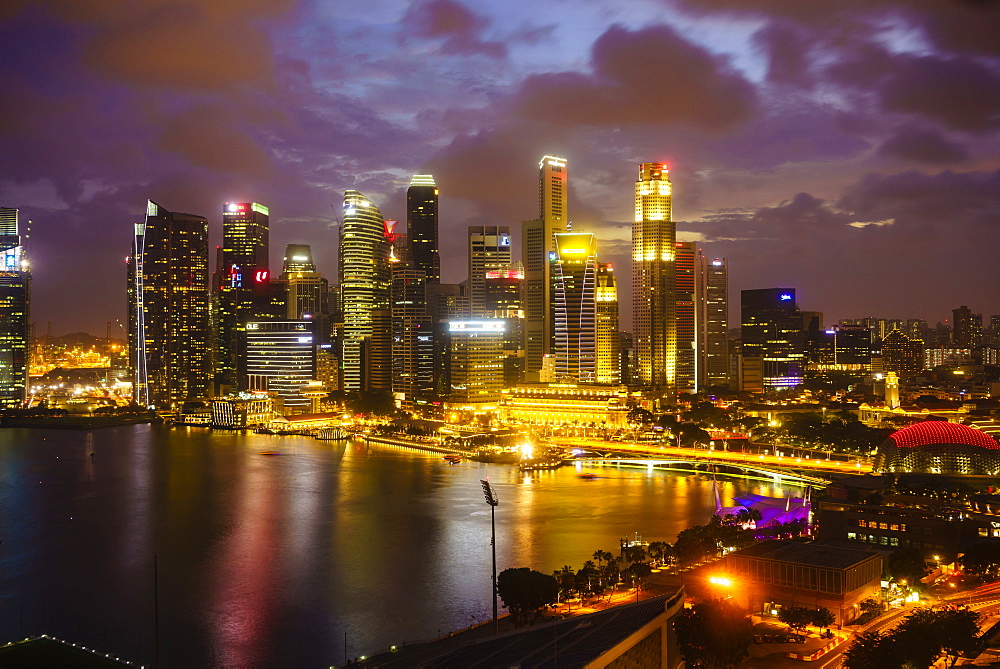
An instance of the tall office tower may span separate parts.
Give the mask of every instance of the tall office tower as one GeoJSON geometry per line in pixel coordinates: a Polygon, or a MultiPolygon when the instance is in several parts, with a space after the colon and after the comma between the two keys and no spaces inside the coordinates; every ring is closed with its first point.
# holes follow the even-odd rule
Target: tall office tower
{"type": "Polygon", "coordinates": [[[433,344],[431,322],[428,314],[426,277],[423,270],[405,266],[402,262],[391,263],[391,326],[392,336],[391,351],[392,389],[401,400],[403,409],[413,410],[418,397],[428,394],[427,377],[433,372],[420,368],[433,366],[433,344]]]}
{"type": "Polygon", "coordinates": [[[696,281],[696,242],[675,242],[675,303],[676,325],[676,385],[678,392],[696,393],[697,370],[696,343],[696,307],[695,303],[696,281]]]}
{"type": "Polygon", "coordinates": [[[707,387],[730,387],[730,370],[728,335],[728,271],[727,258],[709,260],[699,249],[696,270],[696,352],[697,388],[700,390],[707,387]]]}
{"type": "Polygon", "coordinates": [[[553,318],[555,334],[555,345],[553,351],[555,359],[556,382],[592,383],[596,381],[596,262],[597,251],[596,236],[592,233],[578,233],[568,232],[555,234],[556,251],[552,271],[553,318]]]}
{"type": "Polygon", "coordinates": [[[347,190],[344,196],[344,213],[339,252],[339,276],[341,307],[343,322],[343,384],[345,391],[362,390],[371,387],[365,377],[371,370],[365,368],[365,358],[371,359],[371,340],[374,334],[373,311],[382,310],[388,315],[390,273],[389,264],[390,244],[387,238],[383,216],[377,207],[357,190],[347,190]]]}
{"type": "Polygon", "coordinates": [[[899,330],[893,330],[881,341],[882,369],[887,372],[894,372],[899,374],[916,373],[922,371],[924,364],[924,345],[921,339],[912,339],[899,330]]]}
{"type": "Polygon", "coordinates": [[[214,284],[216,313],[214,319],[216,327],[215,338],[215,382],[220,386],[244,388],[246,383],[245,361],[241,349],[246,322],[270,316],[270,279],[268,265],[269,241],[269,209],[258,203],[226,203],[223,208],[223,241],[216,269],[214,284]]]}
{"type": "Polygon", "coordinates": [[[991,315],[989,323],[990,330],[989,337],[989,345],[995,348],[1000,347],[1000,315],[991,315]]]}
{"type": "Polygon", "coordinates": [[[770,288],[772,289],[744,290],[741,294],[741,374],[744,378],[741,389],[753,391],[761,388],[765,391],[793,387],[802,382],[805,357],[805,334],[802,329],[802,318],[795,301],[795,290],[787,288],[770,288]]]}
{"type": "Polygon", "coordinates": [[[642,163],[639,170],[639,178],[635,185],[635,216],[632,232],[633,274],[633,333],[637,362],[636,374],[638,383],[660,390],[672,405],[675,400],[677,373],[675,273],[675,227],[671,217],[672,195],[667,166],[662,163],[642,163]]]}
{"type": "Polygon", "coordinates": [[[537,381],[538,374],[542,368],[544,356],[552,354],[554,349],[553,301],[551,292],[552,282],[552,263],[555,258],[555,234],[568,231],[567,203],[568,189],[566,159],[546,155],[539,163],[539,190],[540,210],[538,219],[522,222],[522,258],[525,272],[524,295],[523,301],[525,313],[525,368],[527,379],[537,381]]]}
{"type": "Polygon", "coordinates": [[[805,345],[806,363],[821,364],[833,364],[835,357],[835,343],[833,334],[826,331],[823,326],[823,316],[822,312],[806,311],[800,311],[801,321],[801,328],[805,338],[805,345]]]}
{"type": "Polygon", "coordinates": [[[952,343],[954,348],[966,348],[974,350],[982,347],[982,314],[972,313],[968,307],[964,305],[953,311],[953,328],[952,343]]]}
{"type": "Polygon", "coordinates": [[[428,283],[438,283],[440,279],[440,263],[438,233],[438,198],[439,192],[432,175],[414,175],[407,191],[407,218],[406,233],[411,243],[415,268],[424,271],[428,283]]]}
{"type": "Polygon", "coordinates": [[[149,200],[144,223],[136,224],[129,266],[129,342],[134,398],[141,406],[175,407],[186,400],[203,398],[208,393],[211,373],[209,344],[210,332],[208,258],[208,223],[204,217],[168,211],[149,200]]]}
{"type": "Polygon", "coordinates": [[[18,209],[0,206],[0,409],[23,407],[27,398],[29,354],[31,344],[30,327],[30,273],[21,240],[18,222],[18,209]]]}
{"type": "Polygon", "coordinates": [[[484,284],[485,317],[503,319],[505,326],[504,351],[506,356],[504,363],[504,387],[512,387],[523,381],[524,371],[523,327],[524,319],[522,300],[524,273],[522,263],[519,261],[508,266],[487,271],[484,284]]]}
{"type": "Polygon", "coordinates": [[[325,344],[328,339],[324,320],[329,313],[329,282],[316,270],[309,245],[289,244],[286,248],[280,280],[284,283],[286,294],[285,304],[286,308],[285,317],[292,320],[308,319],[318,323],[315,334],[319,341],[325,344]]]}
{"type": "Polygon", "coordinates": [[[449,399],[451,404],[486,404],[499,402],[503,388],[504,332],[504,321],[497,319],[457,320],[448,323],[450,344],[450,388],[449,399]]]}
{"type": "Polygon", "coordinates": [[[595,379],[597,383],[617,383],[621,382],[617,286],[612,263],[596,263],[596,287],[595,291],[596,305],[596,375],[595,379]]]}
{"type": "Polygon", "coordinates": [[[845,326],[839,325],[833,327],[834,337],[834,357],[833,362],[838,368],[846,370],[866,370],[871,368],[872,348],[872,331],[862,326],[845,326]]]}
{"type": "Polygon", "coordinates": [[[247,385],[250,390],[275,392],[282,405],[281,413],[285,415],[310,412],[311,402],[302,390],[305,385],[316,378],[316,344],[314,334],[314,322],[303,320],[271,320],[267,321],[250,321],[244,324],[244,332],[246,357],[247,385]]]}
{"type": "Polygon", "coordinates": [[[908,319],[906,322],[906,327],[904,333],[911,339],[918,339],[922,341],[929,339],[927,322],[922,319],[908,319]]]}
{"type": "Polygon", "coordinates": [[[470,314],[472,318],[482,318],[486,316],[485,295],[485,278],[488,271],[508,266],[511,262],[511,245],[509,228],[505,226],[468,226],[468,267],[470,314]]]}

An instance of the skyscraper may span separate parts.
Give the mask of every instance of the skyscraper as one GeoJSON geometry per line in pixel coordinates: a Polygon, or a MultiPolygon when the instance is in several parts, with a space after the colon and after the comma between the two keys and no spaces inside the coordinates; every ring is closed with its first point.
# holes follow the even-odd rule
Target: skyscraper
{"type": "Polygon", "coordinates": [[[363,390],[366,386],[365,351],[373,335],[373,312],[379,309],[389,314],[389,294],[390,272],[389,263],[390,245],[386,235],[384,218],[378,208],[357,190],[347,190],[344,196],[344,215],[340,238],[339,261],[339,275],[341,306],[343,321],[343,385],[345,390],[363,390]]]}
{"type": "Polygon", "coordinates": [[[286,293],[286,310],[285,317],[292,320],[307,319],[317,323],[316,334],[319,341],[328,341],[328,335],[325,331],[325,318],[328,314],[329,283],[316,269],[309,245],[289,244],[286,248],[280,279],[284,282],[286,293]]]}
{"type": "Polygon", "coordinates": [[[245,357],[241,350],[245,325],[248,321],[270,316],[270,278],[268,264],[269,242],[269,209],[260,203],[226,203],[223,207],[223,244],[219,252],[214,284],[215,326],[215,366],[216,382],[221,386],[246,388],[245,357]]]}
{"type": "Polygon", "coordinates": [[[22,408],[27,396],[28,366],[30,345],[30,274],[21,241],[18,219],[18,209],[0,207],[0,408],[22,408]]]}
{"type": "Polygon", "coordinates": [[[677,364],[676,339],[675,253],[675,228],[672,218],[672,195],[667,166],[662,163],[642,163],[639,169],[639,178],[635,185],[635,218],[632,231],[633,273],[633,336],[637,362],[636,377],[640,384],[660,390],[672,404],[675,400],[677,364]]]}
{"type": "Polygon", "coordinates": [[[727,260],[717,258],[710,260],[699,250],[696,272],[696,324],[697,386],[699,391],[705,387],[715,386],[728,387],[730,383],[728,339],[728,271],[727,260]]]}
{"type": "Polygon", "coordinates": [[[619,341],[619,325],[617,287],[613,266],[609,263],[597,263],[596,284],[596,383],[621,383],[621,361],[619,341]]]}
{"type": "Polygon", "coordinates": [[[552,264],[555,259],[555,233],[567,232],[568,220],[567,213],[568,177],[566,160],[552,156],[544,156],[539,164],[539,218],[522,223],[522,257],[525,274],[524,292],[525,326],[525,374],[536,376],[541,369],[544,355],[552,355],[554,345],[554,332],[552,304],[552,264]]]}
{"type": "MultiPolygon", "coordinates": [[[[745,290],[741,292],[741,355],[747,368],[759,371],[760,383],[764,391],[793,387],[803,381],[805,357],[805,334],[802,328],[802,318],[795,300],[795,290],[788,288],[769,288],[771,289],[745,290]]],[[[744,390],[757,390],[752,387],[745,387],[744,390]]]]}
{"type": "Polygon", "coordinates": [[[248,387],[254,390],[275,392],[282,403],[281,411],[284,415],[309,412],[311,403],[303,391],[304,386],[316,376],[316,348],[313,322],[301,320],[270,320],[266,321],[250,321],[244,324],[244,330],[248,387]]]}
{"type": "Polygon", "coordinates": [[[429,395],[434,390],[432,382],[434,351],[432,322],[428,314],[426,277],[423,270],[407,266],[401,261],[391,263],[391,315],[392,341],[391,348],[392,390],[401,397],[403,409],[412,410],[418,397],[429,395]]]}
{"type": "Polygon", "coordinates": [[[440,279],[440,263],[438,233],[438,198],[439,192],[432,175],[413,175],[407,194],[407,220],[406,233],[409,238],[413,253],[414,267],[424,272],[428,283],[438,283],[440,279]]]}
{"type": "Polygon", "coordinates": [[[129,340],[134,398],[141,406],[174,407],[186,400],[204,398],[208,392],[210,376],[209,323],[208,225],[205,217],[168,211],[149,200],[144,223],[136,224],[129,266],[129,340]]]}
{"type": "Polygon", "coordinates": [[[508,226],[468,226],[468,264],[470,316],[475,319],[485,317],[485,286],[487,271],[511,265],[511,251],[510,232],[508,226]]]}
{"type": "Polygon", "coordinates": [[[596,358],[597,312],[596,293],[597,249],[596,238],[593,233],[566,233],[555,233],[556,249],[552,272],[553,315],[555,335],[554,350],[557,382],[576,382],[594,383],[596,379],[596,358]]]}
{"type": "Polygon", "coordinates": [[[952,343],[955,348],[965,348],[973,350],[982,348],[983,332],[983,323],[982,314],[974,313],[965,305],[953,310],[953,330],[952,343]]]}
{"type": "Polygon", "coordinates": [[[678,392],[696,392],[696,312],[695,301],[696,281],[695,277],[696,253],[696,242],[675,242],[675,297],[676,329],[676,385],[678,392]]]}

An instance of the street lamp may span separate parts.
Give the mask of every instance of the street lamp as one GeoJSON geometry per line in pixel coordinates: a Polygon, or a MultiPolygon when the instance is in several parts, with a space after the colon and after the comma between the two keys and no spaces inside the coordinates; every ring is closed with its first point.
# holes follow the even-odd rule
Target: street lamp
{"type": "Polygon", "coordinates": [[[496,560],[495,519],[495,509],[498,505],[499,501],[495,491],[490,484],[488,480],[481,480],[482,487],[486,501],[491,507],[491,535],[492,557],[492,584],[493,614],[495,630],[495,635],[499,633],[498,622],[497,589],[496,560]]]}

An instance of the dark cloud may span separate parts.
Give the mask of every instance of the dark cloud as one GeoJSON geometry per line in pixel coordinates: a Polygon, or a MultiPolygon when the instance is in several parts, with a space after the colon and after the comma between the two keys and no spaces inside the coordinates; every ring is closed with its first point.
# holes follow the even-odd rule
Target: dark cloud
{"type": "Polygon", "coordinates": [[[969,58],[946,58],[927,56],[917,58],[901,56],[897,60],[892,74],[880,89],[881,102],[886,110],[917,114],[940,121],[954,128],[973,131],[994,129],[1000,126],[1000,77],[994,68],[987,67],[969,58]]]}
{"type": "Polygon", "coordinates": [[[809,32],[796,24],[780,21],[772,21],[759,30],[753,37],[754,44],[766,55],[768,63],[767,80],[774,83],[793,84],[804,87],[812,86],[813,80],[810,70],[810,49],[815,46],[813,39],[809,32]]]}
{"type": "Polygon", "coordinates": [[[440,40],[440,49],[443,54],[452,55],[483,55],[495,58],[506,58],[508,48],[501,42],[484,39],[484,34],[490,24],[489,20],[482,16],[476,14],[460,3],[453,0],[425,0],[410,5],[401,22],[402,26],[401,37],[407,39],[414,37],[432,40],[440,40]]]}
{"type": "Polygon", "coordinates": [[[724,130],[747,120],[755,114],[757,98],[753,86],[723,58],[685,39],[669,26],[659,25],[635,31],[617,25],[611,27],[594,42],[591,57],[591,73],[569,72],[535,75],[526,79],[517,95],[516,108],[520,114],[533,119],[551,119],[560,123],[599,126],[657,125],[679,122],[713,131],[724,130]]]}
{"type": "Polygon", "coordinates": [[[908,125],[897,129],[895,133],[880,147],[879,152],[884,155],[920,162],[936,164],[960,162],[968,158],[968,153],[965,146],[951,140],[935,129],[917,127],[908,125]]]}
{"type": "Polygon", "coordinates": [[[271,156],[249,134],[241,119],[222,106],[201,104],[170,117],[157,144],[157,148],[168,152],[180,154],[192,167],[201,167],[234,175],[263,179],[271,173],[271,156]]]}

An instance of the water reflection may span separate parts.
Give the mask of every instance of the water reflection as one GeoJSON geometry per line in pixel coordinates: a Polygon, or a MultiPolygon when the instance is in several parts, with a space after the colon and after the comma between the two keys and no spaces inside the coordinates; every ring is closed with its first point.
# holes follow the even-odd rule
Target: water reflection
{"type": "MultiPolygon", "coordinates": [[[[524,475],[512,467],[466,462],[452,467],[433,454],[354,442],[343,446],[309,439],[136,426],[89,432],[0,430],[0,642],[43,631],[150,664],[153,659],[153,554],[158,558],[162,667],[249,664],[260,666],[327,666],[343,661],[345,632],[351,657],[403,642],[425,639],[491,616],[490,512],[478,480],[489,478],[501,499],[496,515],[498,569],[525,565],[548,573],[567,564],[577,568],[598,549],[616,552],[621,537],[672,540],[682,528],[707,521],[715,506],[710,480],[638,467],[586,468],[599,476],[586,480],[574,466],[524,475]],[[265,450],[280,450],[281,456],[260,455],[265,450]]],[[[719,480],[724,503],[740,493],[783,494],[759,482],[719,480]]]]}

